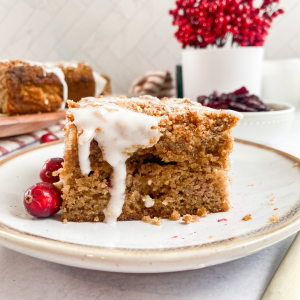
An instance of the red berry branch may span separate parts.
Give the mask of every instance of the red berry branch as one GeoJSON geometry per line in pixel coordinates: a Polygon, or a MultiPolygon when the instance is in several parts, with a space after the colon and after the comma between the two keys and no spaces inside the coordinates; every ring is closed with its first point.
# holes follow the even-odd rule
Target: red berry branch
{"type": "Polygon", "coordinates": [[[224,46],[229,37],[232,36],[232,41],[242,46],[263,46],[273,19],[285,12],[281,9],[276,9],[280,0],[263,0],[262,5],[258,8],[253,7],[253,0],[177,0],[175,9],[169,12],[173,17],[173,25],[177,25],[178,29],[175,34],[176,37],[184,49],[187,46],[205,48],[209,45],[216,45],[218,48],[224,46]]]}

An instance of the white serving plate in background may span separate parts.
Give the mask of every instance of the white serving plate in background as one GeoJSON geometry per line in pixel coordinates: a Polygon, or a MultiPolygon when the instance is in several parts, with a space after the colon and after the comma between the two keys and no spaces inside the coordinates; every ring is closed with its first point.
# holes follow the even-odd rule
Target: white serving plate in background
{"type": "Polygon", "coordinates": [[[51,218],[37,219],[27,214],[22,203],[23,193],[30,186],[39,181],[39,171],[45,160],[51,157],[61,156],[63,152],[63,142],[57,142],[41,145],[18,153],[0,161],[0,244],[19,252],[49,261],[72,266],[105,271],[141,273],[169,272],[196,269],[233,260],[256,252],[284,239],[300,229],[300,167],[294,167],[300,160],[277,150],[247,142],[235,141],[235,150],[231,156],[232,164],[231,176],[233,181],[231,188],[231,210],[224,213],[211,214],[196,223],[187,225],[180,221],[163,220],[162,225],[157,226],[139,221],[118,222],[114,227],[103,223],[70,223],[64,224],[59,221],[59,214],[51,218]],[[272,224],[268,218],[277,213],[280,221],[272,224]],[[247,214],[251,214],[253,219],[246,222],[241,219],[247,214]],[[276,197],[273,205],[269,205],[272,197],[276,197]],[[228,221],[217,221],[224,219],[228,221]]]}
{"type": "Polygon", "coordinates": [[[251,141],[256,143],[260,143],[265,144],[274,141],[288,131],[292,123],[295,113],[295,107],[289,103],[265,101],[263,102],[274,110],[273,111],[265,112],[243,112],[243,119],[240,120],[237,125],[233,130],[233,134],[235,138],[251,141]]]}

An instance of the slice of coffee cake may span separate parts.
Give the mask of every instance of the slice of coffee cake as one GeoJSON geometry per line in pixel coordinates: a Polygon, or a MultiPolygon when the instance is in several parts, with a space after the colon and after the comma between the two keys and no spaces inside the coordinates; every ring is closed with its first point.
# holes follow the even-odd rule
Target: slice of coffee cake
{"type": "Polygon", "coordinates": [[[226,211],[230,208],[228,187],[229,155],[232,151],[233,143],[231,129],[241,117],[239,113],[231,111],[219,111],[204,107],[187,99],[159,99],[148,96],[136,98],[86,98],[77,103],[70,101],[67,116],[64,168],[60,170],[60,177],[63,183],[62,221],[104,221],[111,224],[118,220],[140,220],[144,216],[169,218],[174,210],[182,214],[196,214],[198,210],[210,212],[226,211]]]}

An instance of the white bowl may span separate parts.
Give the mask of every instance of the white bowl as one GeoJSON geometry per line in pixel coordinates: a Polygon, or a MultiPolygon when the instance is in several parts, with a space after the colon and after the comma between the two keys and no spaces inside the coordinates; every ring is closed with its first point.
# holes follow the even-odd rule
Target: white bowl
{"type": "Polygon", "coordinates": [[[264,103],[274,110],[273,111],[265,112],[248,112],[242,113],[244,117],[239,121],[237,125],[233,130],[233,135],[234,137],[258,143],[266,144],[278,138],[284,134],[290,127],[294,117],[295,111],[295,107],[290,104],[279,102],[271,102],[265,101],[264,103]]]}

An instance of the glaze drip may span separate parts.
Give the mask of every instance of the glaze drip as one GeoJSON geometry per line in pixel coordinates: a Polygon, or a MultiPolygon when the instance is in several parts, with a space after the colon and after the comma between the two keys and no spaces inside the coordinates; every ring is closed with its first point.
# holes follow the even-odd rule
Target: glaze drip
{"type": "Polygon", "coordinates": [[[112,186],[109,190],[111,197],[107,206],[104,210],[105,218],[105,222],[109,224],[114,224],[121,213],[125,199],[126,160],[139,148],[145,148],[150,147],[157,143],[161,135],[158,129],[160,118],[132,111],[121,107],[104,99],[94,99],[96,103],[101,105],[99,106],[82,105],[80,108],[71,108],[74,118],[73,122],[76,126],[80,134],[78,140],[79,162],[83,174],[88,174],[91,170],[89,158],[91,141],[95,139],[102,151],[103,158],[113,167],[113,172],[111,178],[112,186]]]}

